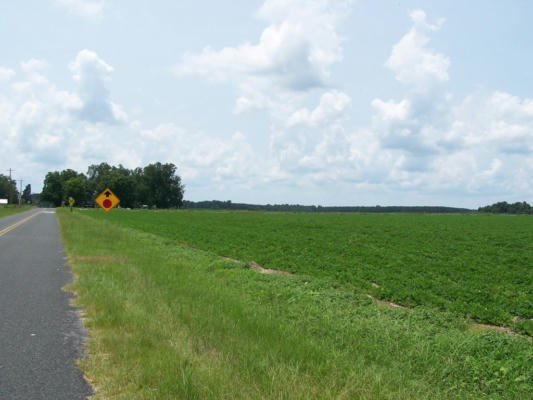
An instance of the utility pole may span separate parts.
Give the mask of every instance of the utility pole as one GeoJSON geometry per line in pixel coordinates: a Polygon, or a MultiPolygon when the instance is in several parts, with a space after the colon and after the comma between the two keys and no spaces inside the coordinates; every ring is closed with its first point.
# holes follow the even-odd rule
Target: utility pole
{"type": "Polygon", "coordinates": [[[18,180],[20,181],[20,185],[19,200],[19,207],[21,207],[22,199],[22,185],[23,181],[22,179],[18,180]]]}
{"type": "Polygon", "coordinates": [[[9,171],[9,196],[8,203],[12,203],[13,197],[11,181],[12,181],[12,172],[16,171],[10,168],[8,171],[9,171]]]}

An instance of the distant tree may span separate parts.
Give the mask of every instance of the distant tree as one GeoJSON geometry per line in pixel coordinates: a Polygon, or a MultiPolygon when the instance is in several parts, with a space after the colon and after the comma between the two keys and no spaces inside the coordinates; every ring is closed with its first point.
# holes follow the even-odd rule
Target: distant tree
{"type": "Polygon", "coordinates": [[[80,176],[76,176],[69,179],[63,183],[63,193],[66,201],[70,197],[74,198],[75,204],[80,205],[85,202],[86,190],[86,179],[80,176]]]}
{"type": "Polygon", "coordinates": [[[120,200],[121,207],[135,207],[137,200],[137,195],[138,179],[135,175],[135,171],[127,169],[121,165],[117,167],[104,163],[97,165],[91,165],[88,169],[87,173],[88,179],[88,195],[91,201],[106,188],[110,188],[120,200]]]}
{"type": "Polygon", "coordinates": [[[34,204],[39,204],[40,202],[40,194],[32,193],[31,196],[31,203],[34,204]]]}
{"type": "Polygon", "coordinates": [[[161,208],[174,207],[181,207],[183,198],[184,188],[181,182],[181,178],[176,174],[177,167],[172,164],[162,164],[158,162],[142,168],[128,169],[122,166],[112,166],[106,163],[89,165],[86,176],[71,169],[61,171],[49,172],[45,178],[40,200],[44,202],[49,202],[57,206],[61,204],[61,201],[73,197],[76,201],[76,205],[94,201],[95,197],[107,188],[111,189],[120,200],[120,205],[124,207],[134,207],[144,204],[161,208]]]}
{"type": "Polygon", "coordinates": [[[533,214],[533,208],[525,201],[521,202],[517,202],[512,204],[507,203],[506,200],[502,202],[498,202],[491,205],[485,206],[478,209],[479,212],[494,213],[523,214],[533,214]]]}
{"type": "Polygon", "coordinates": [[[160,208],[177,207],[181,207],[183,199],[184,187],[181,182],[181,178],[176,173],[177,167],[173,164],[162,164],[158,162],[154,164],[150,164],[144,168],[140,188],[140,198],[143,204],[160,208]]]}
{"type": "Polygon", "coordinates": [[[75,178],[79,176],[79,174],[75,171],[71,169],[68,169],[61,171],[60,176],[63,183],[73,178],[75,178]]]}
{"type": "Polygon", "coordinates": [[[32,185],[28,184],[23,191],[22,196],[23,203],[24,202],[28,204],[28,203],[32,203],[31,190],[31,186],[32,185]]]}
{"type": "Polygon", "coordinates": [[[109,164],[105,163],[98,164],[94,164],[89,166],[87,172],[87,201],[93,201],[96,196],[107,187],[106,177],[108,176],[112,168],[109,164]]]}
{"type": "Polygon", "coordinates": [[[48,172],[45,177],[43,185],[43,189],[41,193],[41,200],[52,204],[55,206],[60,206],[63,199],[63,187],[62,183],[61,174],[57,171],[52,172],[48,172]]]}
{"type": "Polygon", "coordinates": [[[18,191],[16,186],[16,182],[8,177],[0,174],[0,198],[7,199],[10,204],[16,202],[18,198],[18,191]]]}

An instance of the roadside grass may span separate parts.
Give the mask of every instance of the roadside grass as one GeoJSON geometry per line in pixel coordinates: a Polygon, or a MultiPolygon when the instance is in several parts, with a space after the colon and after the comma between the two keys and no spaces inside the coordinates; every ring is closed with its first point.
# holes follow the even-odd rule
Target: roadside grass
{"type": "Polygon", "coordinates": [[[57,210],[63,242],[77,280],[68,287],[78,295],[76,303],[83,308],[84,321],[89,333],[88,358],[79,363],[96,390],[95,399],[443,399],[528,399],[533,390],[533,347],[529,339],[490,332],[474,333],[466,321],[453,314],[419,307],[409,310],[379,307],[355,287],[326,277],[262,275],[248,269],[245,264],[222,259],[212,253],[180,246],[176,241],[86,217],[80,214],[57,210]]]}
{"type": "Polygon", "coordinates": [[[11,205],[9,206],[0,206],[0,218],[20,213],[31,210],[32,209],[36,207],[32,206],[24,206],[20,207],[11,205]]]}
{"type": "MultiPolygon", "coordinates": [[[[284,213],[211,211],[202,210],[158,211],[116,210],[109,216],[111,221],[221,255],[246,261],[256,261],[264,267],[319,277],[325,277],[351,284],[380,299],[402,304],[409,307],[424,306],[440,309],[471,317],[480,322],[512,327],[517,332],[533,335],[533,223],[533,218],[528,216],[393,214],[284,213]]],[[[86,214],[95,218],[103,218],[103,212],[92,210],[86,214]]]]}

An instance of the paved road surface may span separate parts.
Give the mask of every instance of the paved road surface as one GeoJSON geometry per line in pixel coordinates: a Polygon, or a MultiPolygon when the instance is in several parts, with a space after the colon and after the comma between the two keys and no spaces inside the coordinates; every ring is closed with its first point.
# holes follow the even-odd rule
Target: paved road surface
{"type": "Polygon", "coordinates": [[[72,295],[61,290],[62,286],[70,282],[72,277],[66,264],[59,238],[56,217],[52,209],[39,209],[0,219],[0,399],[22,399],[26,400],[41,399],[84,399],[91,394],[91,389],[75,365],[75,360],[83,357],[83,327],[75,309],[68,305],[72,295]],[[12,228],[18,221],[23,223],[12,228]]]}

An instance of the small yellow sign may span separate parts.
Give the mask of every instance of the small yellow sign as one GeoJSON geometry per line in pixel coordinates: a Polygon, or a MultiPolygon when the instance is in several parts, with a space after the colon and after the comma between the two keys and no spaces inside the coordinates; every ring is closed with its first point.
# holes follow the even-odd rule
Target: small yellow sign
{"type": "Polygon", "coordinates": [[[119,204],[120,200],[109,188],[103,191],[100,195],[96,197],[95,201],[105,212],[109,212],[112,209],[119,204]]]}
{"type": "Polygon", "coordinates": [[[76,200],[72,197],[69,197],[69,205],[72,206],[74,205],[75,201],[76,200]]]}

